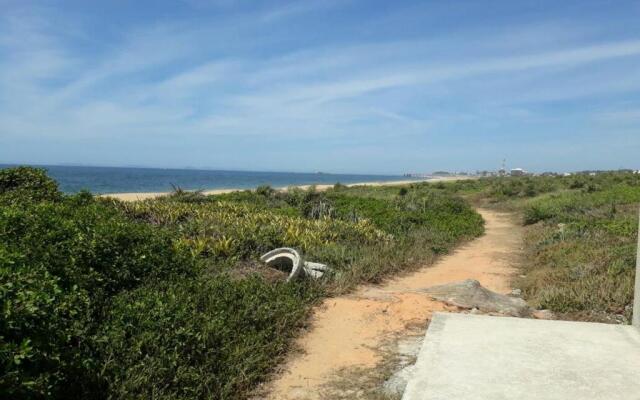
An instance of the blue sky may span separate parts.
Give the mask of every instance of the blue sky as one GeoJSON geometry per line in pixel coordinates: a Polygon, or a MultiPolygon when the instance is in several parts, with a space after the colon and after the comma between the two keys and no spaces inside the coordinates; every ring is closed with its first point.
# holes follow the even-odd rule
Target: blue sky
{"type": "Polygon", "coordinates": [[[506,156],[508,165],[536,171],[557,170],[640,168],[640,1],[408,1],[340,0],[272,1],[210,0],[156,1],[0,1],[0,162],[53,164],[124,165],[260,170],[395,173],[414,171],[496,169],[506,156]]]}

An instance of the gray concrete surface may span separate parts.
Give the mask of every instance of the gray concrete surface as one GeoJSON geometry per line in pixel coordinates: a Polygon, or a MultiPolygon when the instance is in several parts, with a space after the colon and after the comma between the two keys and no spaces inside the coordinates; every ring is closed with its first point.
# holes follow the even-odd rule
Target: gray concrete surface
{"type": "Polygon", "coordinates": [[[561,400],[580,399],[603,400],[640,400],[640,330],[630,326],[561,321],[553,321],[500,317],[436,313],[431,322],[416,364],[416,373],[407,386],[402,400],[495,400],[499,399],[538,400],[561,400]]]}

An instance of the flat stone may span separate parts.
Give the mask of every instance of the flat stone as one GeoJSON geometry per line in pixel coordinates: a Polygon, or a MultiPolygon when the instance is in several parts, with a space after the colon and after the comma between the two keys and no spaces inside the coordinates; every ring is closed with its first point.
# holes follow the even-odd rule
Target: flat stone
{"type": "Polygon", "coordinates": [[[482,312],[522,317],[529,316],[532,311],[524,300],[518,298],[500,294],[491,291],[481,286],[477,280],[467,279],[467,280],[436,286],[420,290],[431,296],[433,299],[445,302],[447,304],[466,309],[472,309],[476,308],[482,312]]]}
{"type": "Polygon", "coordinates": [[[579,399],[602,400],[636,400],[640,398],[640,331],[634,326],[546,320],[436,313],[431,322],[417,361],[415,373],[408,384],[402,400],[505,400],[509,399],[528,400],[558,400],[579,399]]]}

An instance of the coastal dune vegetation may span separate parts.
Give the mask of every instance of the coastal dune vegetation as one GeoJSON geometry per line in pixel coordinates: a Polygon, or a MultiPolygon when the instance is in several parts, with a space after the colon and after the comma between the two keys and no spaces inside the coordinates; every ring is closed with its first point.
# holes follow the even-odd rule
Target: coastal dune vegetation
{"type": "Polygon", "coordinates": [[[454,189],[425,184],[402,187],[345,187],[338,184],[326,192],[296,189],[277,191],[267,187],[215,196],[177,190],[171,195],[153,200],[126,202],[93,196],[89,193],[63,194],[44,170],[24,167],[0,170],[0,361],[0,395],[4,398],[153,398],[157,399],[246,398],[267,377],[290,348],[294,337],[306,323],[311,309],[321,298],[347,292],[360,283],[374,282],[429,263],[462,242],[483,234],[483,220],[454,189]],[[285,272],[265,267],[257,261],[262,253],[280,246],[296,247],[307,259],[331,265],[333,271],[321,279],[286,282],[285,272]]]}
{"type": "Polygon", "coordinates": [[[483,233],[483,221],[472,205],[508,211],[525,227],[522,257],[513,284],[532,307],[552,310],[557,318],[627,324],[631,318],[640,196],[640,175],[626,172],[529,177],[502,177],[378,187],[368,186],[345,187],[339,184],[324,192],[294,188],[282,191],[266,187],[212,196],[176,189],[170,196],[128,203],[87,193],[63,194],[44,170],[22,167],[0,170],[0,397],[5,398],[81,398],[234,399],[251,397],[292,347],[293,339],[307,323],[311,308],[324,298],[348,292],[361,283],[373,283],[430,263],[456,246],[483,233]],[[286,282],[286,272],[269,268],[257,261],[262,253],[284,245],[302,251],[307,259],[328,264],[333,270],[321,279],[286,282]]]}
{"type": "Polygon", "coordinates": [[[444,191],[463,196],[476,203],[512,212],[517,215],[525,229],[524,242],[524,253],[520,263],[521,269],[513,284],[522,290],[524,298],[535,308],[552,310],[561,319],[615,323],[629,323],[632,311],[638,231],[638,215],[640,203],[640,174],[627,171],[575,174],[567,176],[504,177],[454,182],[440,185],[444,191]]]}

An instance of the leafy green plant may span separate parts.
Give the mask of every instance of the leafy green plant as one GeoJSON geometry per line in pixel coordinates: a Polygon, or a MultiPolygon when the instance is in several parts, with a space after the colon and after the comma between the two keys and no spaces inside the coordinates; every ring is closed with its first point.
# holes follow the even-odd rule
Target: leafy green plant
{"type": "Polygon", "coordinates": [[[117,297],[109,318],[100,334],[107,338],[100,346],[102,376],[112,391],[112,398],[149,398],[164,399],[213,398],[240,399],[273,368],[274,363],[284,355],[298,327],[304,322],[309,307],[321,292],[309,282],[294,284],[270,284],[255,275],[239,281],[221,275],[211,278],[182,281],[145,286],[117,297]]]}
{"type": "Polygon", "coordinates": [[[0,391],[12,397],[73,397],[99,390],[95,349],[99,337],[95,336],[103,318],[109,313],[109,302],[114,295],[137,287],[144,281],[162,280],[175,274],[187,275],[195,273],[191,257],[174,250],[173,238],[169,233],[151,226],[126,219],[117,209],[102,201],[88,201],[84,195],[66,200],[0,208],[0,308],[3,314],[0,320],[0,353],[3,370],[0,380],[0,391]]]}
{"type": "Polygon", "coordinates": [[[0,204],[19,204],[25,202],[55,201],[61,198],[57,183],[46,175],[46,171],[40,168],[26,167],[18,167],[12,168],[0,169],[0,204]]]}

